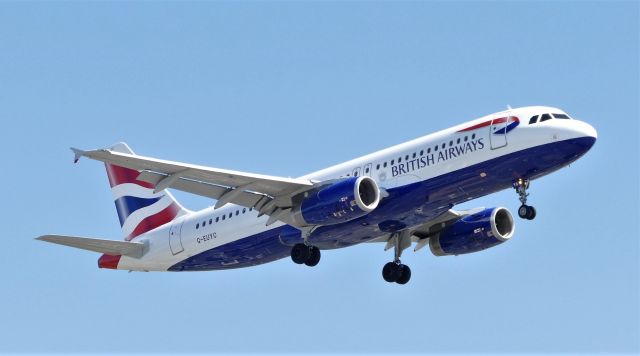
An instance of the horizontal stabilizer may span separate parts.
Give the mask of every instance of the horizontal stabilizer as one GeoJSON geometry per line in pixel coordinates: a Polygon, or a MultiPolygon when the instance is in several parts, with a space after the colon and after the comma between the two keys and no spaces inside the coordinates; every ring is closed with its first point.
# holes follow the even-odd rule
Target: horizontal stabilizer
{"type": "Polygon", "coordinates": [[[77,248],[92,251],[114,256],[123,255],[138,258],[143,256],[145,244],[141,242],[130,242],[91,238],[60,235],[44,235],[35,239],[53,243],[77,248]]]}

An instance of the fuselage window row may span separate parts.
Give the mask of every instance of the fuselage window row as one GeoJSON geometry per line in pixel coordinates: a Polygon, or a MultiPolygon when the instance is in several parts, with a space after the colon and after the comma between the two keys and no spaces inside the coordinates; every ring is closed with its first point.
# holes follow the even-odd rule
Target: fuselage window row
{"type": "MultiPolygon", "coordinates": [[[[385,161],[385,162],[376,164],[376,170],[380,170],[382,168],[386,168],[388,163],[385,161]]],[[[411,155],[407,154],[405,155],[404,160],[407,161],[410,159],[410,155],[414,160],[418,155],[415,151],[411,155]]],[[[446,142],[441,145],[437,145],[433,147],[433,152],[438,151],[440,146],[442,150],[446,148],[446,142]]],[[[457,138],[456,144],[460,144],[463,140],[464,142],[468,142],[468,137],[466,134],[463,138],[457,138]]],[[[403,158],[402,156],[399,156],[396,163],[401,163],[403,158]]],[[[426,151],[422,150],[419,152],[419,156],[423,157],[425,152],[426,151]]],[[[449,146],[452,147],[454,143],[454,139],[449,141],[449,146]]],[[[353,173],[354,178],[358,176],[358,172],[356,169],[353,173]]],[[[367,175],[370,171],[369,167],[364,168],[367,175]]],[[[426,153],[431,154],[431,147],[428,147],[426,153]]],[[[391,160],[388,164],[393,165],[397,160],[391,160]]],[[[472,140],[476,138],[475,132],[471,137],[472,140]]],[[[352,173],[348,173],[344,176],[350,177],[352,173]]]]}
{"type": "MultiPolygon", "coordinates": [[[[217,223],[221,220],[226,220],[227,215],[225,213],[224,215],[215,217],[215,223],[217,223]]],[[[207,224],[207,221],[205,220],[201,223],[197,223],[196,225],[196,229],[199,229],[202,225],[203,229],[207,224]]],[[[249,212],[253,211],[253,208],[249,208],[247,211],[247,208],[243,208],[241,212],[243,214],[245,214],[248,210],[249,212]]],[[[214,219],[210,218],[208,222],[209,225],[212,225],[214,223],[214,219]]],[[[228,219],[232,218],[233,214],[233,212],[232,212],[228,214],[228,219]]],[[[240,214],[240,210],[236,210],[235,213],[236,217],[240,214]]]]}

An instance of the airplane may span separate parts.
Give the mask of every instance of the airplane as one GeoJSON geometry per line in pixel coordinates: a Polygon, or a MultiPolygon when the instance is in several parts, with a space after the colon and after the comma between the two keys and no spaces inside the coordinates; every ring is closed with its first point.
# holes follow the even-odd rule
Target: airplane
{"type": "Polygon", "coordinates": [[[517,212],[520,218],[534,220],[537,210],[528,204],[530,182],[567,166],[585,154],[595,143],[598,132],[588,123],[574,119],[556,107],[530,106],[498,112],[297,178],[288,178],[236,171],[158,159],[134,154],[127,144],[119,143],[107,148],[86,151],[72,148],[75,163],[84,157],[105,163],[124,241],[64,235],[44,235],[36,239],[101,253],[99,268],[139,271],[203,271],[231,269],[258,265],[289,257],[296,263],[312,267],[320,263],[321,251],[347,247],[363,243],[379,243],[394,251],[393,260],[383,265],[382,278],[389,283],[405,284],[411,279],[411,269],[400,261],[403,251],[412,246],[417,251],[428,245],[434,256],[459,255],[478,252],[502,244],[514,235],[515,224],[511,211],[502,207],[453,210],[454,206],[506,189],[514,189],[521,204],[517,212]],[[216,205],[199,211],[188,211],[167,190],[173,189],[214,199],[216,205]]]}

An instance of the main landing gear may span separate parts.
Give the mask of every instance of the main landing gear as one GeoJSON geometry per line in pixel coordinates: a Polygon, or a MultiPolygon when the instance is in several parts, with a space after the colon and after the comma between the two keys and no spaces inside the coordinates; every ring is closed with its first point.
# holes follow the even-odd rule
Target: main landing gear
{"type": "Polygon", "coordinates": [[[390,283],[406,284],[411,279],[411,270],[408,266],[401,263],[400,257],[404,249],[411,244],[410,236],[404,232],[394,233],[389,240],[389,243],[394,243],[394,261],[385,264],[382,270],[382,275],[384,280],[390,283]]]}
{"type": "Polygon", "coordinates": [[[400,260],[399,260],[385,264],[382,271],[382,275],[385,281],[392,283],[395,282],[399,284],[406,284],[410,280],[411,276],[411,272],[410,268],[406,265],[402,264],[400,260]]]}
{"type": "Polygon", "coordinates": [[[514,181],[513,186],[519,196],[519,199],[522,204],[518,210],[518,214],[520,218],[524,219],[533,220],[536,216],[536,211],[534,207],[526,205],[528,195],[527,190],[529,187],[530,181],[527,179],[519,178],[515,183],[514,181]]]}
{"type": "Polygon", "coordinates": [[[311,267],[315,266],[319,263],[321,256],[320,249],[315,246],[311,246],[301,243],[297,243],[299,244],[294,245],[291,251],[291,258],[295,264],[304,264],[311,267]]]}

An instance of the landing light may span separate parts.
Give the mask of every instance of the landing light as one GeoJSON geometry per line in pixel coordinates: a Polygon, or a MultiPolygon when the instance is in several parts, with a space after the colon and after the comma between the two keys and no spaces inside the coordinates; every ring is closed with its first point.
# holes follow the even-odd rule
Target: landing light
{"type": "Polygon", "coordinates": [[[484,178],[485,177],[488,175],[484,172],[481,172],[480,175],[480,177],[484,178]]]}

